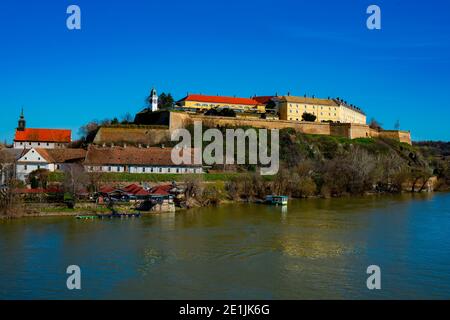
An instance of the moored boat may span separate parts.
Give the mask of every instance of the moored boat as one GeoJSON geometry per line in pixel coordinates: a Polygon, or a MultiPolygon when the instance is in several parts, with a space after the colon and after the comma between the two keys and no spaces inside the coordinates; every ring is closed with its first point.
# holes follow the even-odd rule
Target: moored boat
{"type": "Polygon", "coordinates": [[[288,200],[289,200],[288,196],[269,195],[265,197],[265,203],[273,205],[277,205],[286,206],[288,205],[288,200]]]}

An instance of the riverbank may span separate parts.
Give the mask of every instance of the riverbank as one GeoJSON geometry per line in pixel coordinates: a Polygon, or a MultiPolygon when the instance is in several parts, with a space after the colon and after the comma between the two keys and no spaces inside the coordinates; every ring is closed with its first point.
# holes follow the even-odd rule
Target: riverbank
{"type": "MultiPolygon", "coordinates": [[[[79,202],[72,210],[65,205],[57,203],[27,203],[16,209],[16,214],[12,214],[8,216],[0,216],[0,220],[27,218],[58,217],[75,217],[81,215],[86,215],[107,214],[112,212],[105,205],[101,206],[95,203],[89,202],[79,202]]],[[[239,200],[221,199],[213,204],[203,205],[195,200],[196,203],[187,208],[176,207],[176,210],[158,211],[142,211],[142,215],[153,215],[177,212],[188,212],[192,210],[208,207],[215,208],[228,205],[247,204],[261,204],[264,199],[240,199],[239,200]]],[[[400,193],[372,192],[368,192],[362,195],[357,196],[348,194],[337,197],[325,197],[321,195],[317,195],[301,198],[291,198],[290,202],[297,200],[301,200],[306,202],[321,199],[351,199],[360,198],[373,199],[379,197],[382,199],[389,196],[416,194],[450,194],[450,191],[438,191],[434,192],[426,192],[418,193],[404,192],[400,193]]],[[[122,213],[129,214],[136,213],[135,203],[123,203],[114,206],[115,210],[122,213]]]]}

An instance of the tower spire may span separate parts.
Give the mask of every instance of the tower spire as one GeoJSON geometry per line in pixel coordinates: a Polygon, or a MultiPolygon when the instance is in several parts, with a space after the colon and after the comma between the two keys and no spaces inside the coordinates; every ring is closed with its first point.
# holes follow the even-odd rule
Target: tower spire
{"type": "Polygon", "coordinates": [[[22,106],[21,113],[20,118],[19,118],[17,130],[20,131],[24,131],[26,127],[26,123],[24,115],[24,110],[22,106]]]}
{"type": "Polygon", "coordinates": [[[151,104],[151,111],[154,112],[158,110],[158,96],[155,88],[153,86],[150,94],[151,104]]]}

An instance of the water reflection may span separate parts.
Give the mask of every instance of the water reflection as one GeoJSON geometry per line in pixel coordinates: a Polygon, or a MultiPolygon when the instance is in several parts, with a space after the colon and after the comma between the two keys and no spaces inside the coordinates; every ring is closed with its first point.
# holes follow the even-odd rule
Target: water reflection
{"type": "Polygon", "coordinates": [[[83,267],[84,290],[75,298],[223,299],[371,298],[450,297],[450,259],[448,255],[450,248],[450,195],[410,195],[337,199],[293,200],[287,208],[261,205],[234,204],[213,208],[202,208],[173,214],[153,215],[141,219],[81,222],[71,218],[32,219],[0,223],[0,298],[74,298],[61,284],[65,283],[65,265],[76,263],[83,267]],[[379,297],[366,290],[365,283],[367,266],[374,263],[382,266],[386,285],[379,297]]]}

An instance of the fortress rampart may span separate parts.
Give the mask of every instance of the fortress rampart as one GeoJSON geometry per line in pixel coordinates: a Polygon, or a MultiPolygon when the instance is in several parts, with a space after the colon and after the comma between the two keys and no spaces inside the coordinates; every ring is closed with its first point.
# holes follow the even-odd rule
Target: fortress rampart
{"type": "Polygon", "coordinates": [[[279,129],[292,128],[299,132],[307,134],[314,134],[336,136],[344,137],[352,139],[368,137],[371,138],[388,138],[396,140],[403,143],[412,144],[409,131],[391,130],[376,130],[371,128],[367,125],[362,124],[342,123],[303,122],[283,120],[248,119],[228,117],[207,116],[177,112],[170,112],[170,116],[169,125],[171,130],[179,128],[183,128],[195,121],[201,121],[205,125],[213,127],[222,126],[228,126],[232,127],[247,126],[258,128],[275,129],[279,129]]]}

